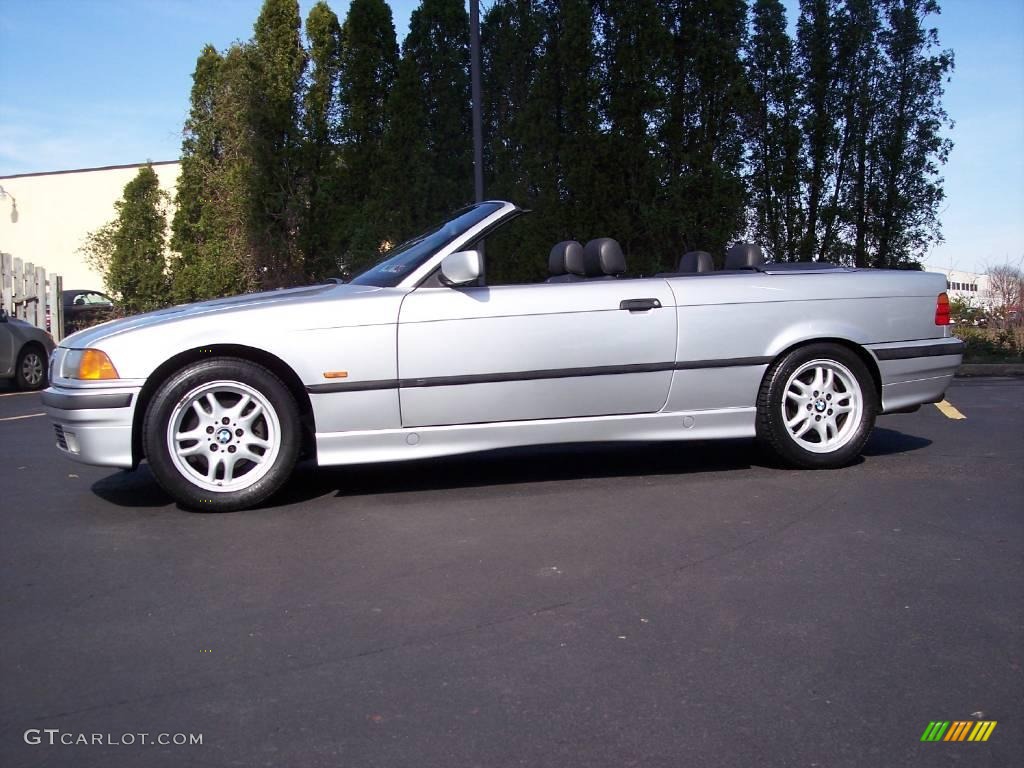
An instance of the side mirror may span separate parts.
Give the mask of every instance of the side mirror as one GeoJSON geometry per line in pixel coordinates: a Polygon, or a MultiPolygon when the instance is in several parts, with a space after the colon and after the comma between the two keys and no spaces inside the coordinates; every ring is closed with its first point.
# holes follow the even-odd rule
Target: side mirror
{"type": "Polygon", "coordinates": [[[440,274],[441,282],[450,286],[462,286],[473,282],[479,278],[481,273],[481,257],[479,252],[475,251],[459,251],[450,254],[443,259],[440,266],[440,274]]]}

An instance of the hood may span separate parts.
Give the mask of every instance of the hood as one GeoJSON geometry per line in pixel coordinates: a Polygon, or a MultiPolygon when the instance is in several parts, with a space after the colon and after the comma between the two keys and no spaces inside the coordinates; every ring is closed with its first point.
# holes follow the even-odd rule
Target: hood
{"type": "Polygon", "coordinates": [[[281,308],[305,304],[316,304],[325,300],[333,300],[376,292],[381,289],[372,286],[337,284],[325,284],[242,295],[181,305],[111,321],[91,327],[70,335],[61,342],[61,346],[72,348],[82,348],[90,346],[101,340],[134,330],[178,322],[202,316],[243,313],[247,311],[281,308]]]}

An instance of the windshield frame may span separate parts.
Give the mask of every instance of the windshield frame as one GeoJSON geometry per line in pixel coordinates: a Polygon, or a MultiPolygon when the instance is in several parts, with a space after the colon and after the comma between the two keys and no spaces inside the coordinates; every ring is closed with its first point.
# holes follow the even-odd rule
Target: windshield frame
{"type": "Polygon", "coordinates": [[[514,204],[505,201],[491,200],[475,204],[458,210],[445,221],[393,249],[374,265],[351,280],[349,284],[364,285],[385,288],[415,288],[425,277],[431,273],[445,256],[478,239],[478,233],[493,227],[502,220],[519,210],[514,204]],[[487,211],[479,220],[459,229],[414,258],[413,266],[396,275],[396,279],[389,279],[387,273],[380,272],[379,268],[390,260],[401,256],[416,248],[420,242],[439,232],[459,218],[480,208],[487,211]]]}

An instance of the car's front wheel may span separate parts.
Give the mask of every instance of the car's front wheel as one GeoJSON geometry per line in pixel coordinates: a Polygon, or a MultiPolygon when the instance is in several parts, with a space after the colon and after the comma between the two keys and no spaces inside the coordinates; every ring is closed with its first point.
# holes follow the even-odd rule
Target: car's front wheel
{"type": "Polygon", "coordinates": [[[793,351],[772,365],[766,374],[759,392],[757,434],[784,462],[803,468],[833,468],[847,465],[859,455],[873,428],[878,406],[873,380],[863,361],[851,350],[835,344],[813,344],[793,351]]]}
{"type": "Polygon", "coordinates": [[[214,358],[185,367],[164,384],[148,406],[143,428],[146,456],[160,485],[184,506],[198,510],[229,511],[255,506],[279,489],[293,470],[302,440],[298,408],[288,388],[269,370],[252,362],[235,358],[214,358]]]}

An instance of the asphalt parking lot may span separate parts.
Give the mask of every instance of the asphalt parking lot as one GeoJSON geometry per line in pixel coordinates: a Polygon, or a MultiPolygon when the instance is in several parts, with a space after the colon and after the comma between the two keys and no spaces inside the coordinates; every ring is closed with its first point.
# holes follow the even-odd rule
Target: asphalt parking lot
{"type": "Polygon", "coordinates": [[[181,511],[163,495],[145,468],[127,473],[76,465],[58,455],[37,397],[0,389],[2,615],[0,619],[0,765],[7,766],[666,766],[1024,766],[1024,379],[956,380],[946,397],[967,418],[956,421],[929,405],[916,414],[882,417],[862,463],[836,472],[801,472],[774,468],[747,442],[537,449],[403,465],[325,470],[302,467],[274,504],[254,511],[215,515],[181,511]],[[930,720],[995,720],[999,723],[985,743],[920,742],[930,720]],[[141,733],[202,734],[202,745],[117,744],[141,733]],[[60,745],[62,735],[102,734],[115,743],[60,745]],[[40,744],[26,744],[28,730],[40,731],[40,744]],[[58,729],[58,743],[49,746],[45,729],[58,729]]]}

